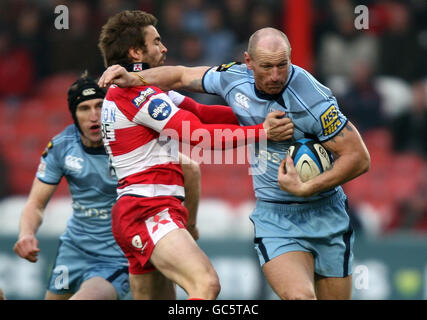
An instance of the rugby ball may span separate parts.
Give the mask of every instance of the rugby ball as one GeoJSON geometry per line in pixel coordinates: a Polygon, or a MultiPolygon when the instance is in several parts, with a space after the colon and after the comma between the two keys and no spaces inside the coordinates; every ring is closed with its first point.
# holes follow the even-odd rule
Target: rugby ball
{"type": "Polygon", "coordinates": [[[331,168],[332,164],[332,160],[326,149],[318,142],[312,139],[304,138],[296,141],[288,148],[288,153],[294,161],[294,165],[302,181],[305,182],[317,176],[327,170],[331,168]]]}

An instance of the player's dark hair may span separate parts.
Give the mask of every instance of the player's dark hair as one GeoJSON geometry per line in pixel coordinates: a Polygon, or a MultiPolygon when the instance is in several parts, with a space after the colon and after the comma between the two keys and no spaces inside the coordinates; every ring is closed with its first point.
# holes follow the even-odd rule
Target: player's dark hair
{"type": "Polygon", "coordinates": [[[138,10],[125,10],[109,18],[107,22],[102,28],[98,44],[104,59],[104,65],[107,67],[114,64],[127,65],[132,62],[128,53],[130,48],[139,49],[146,51],[145,36],[145,27],[152,25],[152,26],[156,26],[157,20],[154,16],[146,12],[138,10]]]}
{"type": "Polygon", "coordinates": [[[81,74],[81,75],[70,87],[68,91],[67,97],[69,109],[75,124],[78,129],[82,133],[81,129],[77,120],[76,113],[77,108],[78,104],[84,101],[95,99],[104,99],[106,93],[104,89],[100,88],[95,80],[89,77],[87,70],[81,74]]]}

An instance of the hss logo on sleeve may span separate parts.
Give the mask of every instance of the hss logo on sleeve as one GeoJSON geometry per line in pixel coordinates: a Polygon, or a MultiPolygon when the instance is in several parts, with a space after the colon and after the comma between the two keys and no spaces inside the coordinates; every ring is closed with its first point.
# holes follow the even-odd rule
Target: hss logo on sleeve
{"type": "Polygon", "coordinates": [[[339,113],[335,106],[336,105],[331,105],[320,117],[324,136],[328,136],[335,132],[341,125],[342,123],[340,118],[339,117],[339,113]]]}

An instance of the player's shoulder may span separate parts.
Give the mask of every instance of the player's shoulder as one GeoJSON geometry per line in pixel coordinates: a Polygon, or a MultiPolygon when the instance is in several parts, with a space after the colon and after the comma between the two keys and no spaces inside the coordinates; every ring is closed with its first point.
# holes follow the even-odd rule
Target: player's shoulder
{"type": "Polygon", "coordinates": [[[108,90],[106,95],[106,99],[109,100],[114,100],[118,98],[131,98],[142,93],[147,96],[154,94],[160,94],[165,92],[159,88],[155,86],[141,86],[122,88],[116,85],[112,85],[108,90]]]}
{"type": "Polygon", "coordinates": [[[246,64],[242,64],[239,62],[232,62],[223,64],[212,68],[206,73],[211,75],[203,78],[206,85],[208,83],[215,82],[220,83],[222,88],[227,91],[231,87],[237,86],[237,85],[249,82],[254,82],[252,71],[248,69],[246,64]]]}
{"type": "Polygon", "coordinates": [[[292,77],[289,84],[291,88],[299,92],[312,93],[312,94],[324,97],[332,95],[332,91],[326,86],[319,81],[309,72],[303,68],[295,65],[291,65],[292,70],[290,76],[292,77]]]}
{"type": "Polygon", "coordinates": [[[311,73],[304,69],[300,67],[295,65],[291,65],[290,68],[292,68],[290,74],[289,87],[291,91],[299,97],[303,102],[309,106],[313,106],[323,102],[330,101],[333,97],[332,91],[328,87],[324,85],[315,78],[311,73]]]}
{"type": "Polygon", "coordinates": [[[142,86],[125,88],[121,88],[117,86],[112,86],[108,91],[105,99],[108,101],[113,101],[117,103],[120,108],[126,108],[127,103],[123,105],[119,102],[124,101],[130,102],[129,106],[134,105],[138,110],[145,104],[153,99],[160,99],[169,101],[168,93],[155,86],[142,86]]]}
{"type": "Polygon", "coordinates": [[[252,73],[248,71],[247,65],[236,61],[232,61],[234,62],[224,63],[218,66],[211,68],[212,71],[217,73],[222,76],[229,78],[235,78],[240,79],[243,77],[248,77],[252,76],[252,73]]]}
{"type": "Polygon", "coordinates": [[[79,131],[75,125],[76,124],[71,124],[62,131],[53,137],[48,143],[45,149],[42,154],[43,157],[46,157],[50,153],[54,153],[59,154],[63,152],[71,147],[78,142],[79,136],[79,131]]]}
{"type": "Polygon", "coordinates": [[[77,141],[79,136],[79,131],[75,124],[70,124],[59,133],[52,138],[52,141],[54,141],[58,144],[61,143],[66,144],[64,143],[69,143],[73,141],[77,141]]]}
{"type": "Polygon", "coordinates": [[[231,61],[233,62],[224,63],[216,67],[214,67],[214,71],[219,72],[230,72],[230,73],[234,72],[238,72],[245,73],[247,68],[246,64],[242,64],[241,62],[235,61],[231,61]]]}

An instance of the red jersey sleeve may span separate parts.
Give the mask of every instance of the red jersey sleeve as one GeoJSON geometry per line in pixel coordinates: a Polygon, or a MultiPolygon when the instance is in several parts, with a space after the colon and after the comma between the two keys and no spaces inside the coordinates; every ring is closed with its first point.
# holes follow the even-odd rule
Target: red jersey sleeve
{"type": "Polygon", "coordinates": [[[165,134],[169,135],[173,138],[177,138],[182,142],[201,147],[205,149],[225,149],[234,148],[238,146],[256,142],[263,138],[266,138],[266,134],[262,124],[251,126],[242,126],[227,124],[204,124],[193,114],[185,110],[180,109],[169,121],[164,128],[165,134]]]}
{"type": "Polygon", "coordinates": [[[196,115],[203,123],[212,124],[216,123],[221,124],[232,124],[239,125],[238,120],[233,111],[231,107],[227,106],[219,105],[207,105],[201,104],[192,99],[186,96],[183,102],[179,106],[179,108],[186,110],[196,115]]]}

